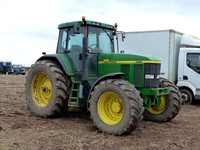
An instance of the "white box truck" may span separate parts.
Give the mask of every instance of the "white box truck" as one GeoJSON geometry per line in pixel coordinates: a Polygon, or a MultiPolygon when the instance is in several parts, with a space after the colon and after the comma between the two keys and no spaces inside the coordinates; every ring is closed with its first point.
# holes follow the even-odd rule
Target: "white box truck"
{"type": "Polygon", "coordinates": [[[122,36],[118,36],[119,47],[119,51],[127,53],[144,55],[153,56],[158,58],[162,61],[161,68],[161,72],[164,73],[159,76],[165,78],[166,78],[173,82],[178,86],[180,91],[182,94],[183,103],[190,104],[194,100],[200,100],[200,40],[194,37],[186,35],[180,32],[173,30],[161,30],[157,31],[153,31],[133,32],[125,32],[125,40],[121,40],[122,36]]]}

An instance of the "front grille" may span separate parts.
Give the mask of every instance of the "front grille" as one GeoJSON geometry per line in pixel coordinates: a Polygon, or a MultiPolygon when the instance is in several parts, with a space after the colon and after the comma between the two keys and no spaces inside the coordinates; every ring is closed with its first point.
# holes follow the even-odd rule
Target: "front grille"
{"type": "Polygon", "coordinates": [[[144,69],[145,67],[144,72],[144,78],[146,74],[147,75],[152,75],[155,77],[150,79],[143,78],[145,79],[144,82],[144,87],[147,88],[158,88],[159,86],[159,78],[156,77],[160,74],[160,70],[161,64],[153,63],[146,63],[144,69]]]}
{"type": "Polygon", "coordinates": [[[160,74],[160,70],[161,64],[153,63],[148,63],[146,64],[145,65],[145,71],[144,69],[145,72],[143,73],[148,74],[160,74]]]}
{"type": "Polygon", "coordinates": [[[134,67],[134,81],[133,82],[135,86],[142,86],[143,82],[142,83],[143,79],[143,64],[135,64],[134,67]]]}

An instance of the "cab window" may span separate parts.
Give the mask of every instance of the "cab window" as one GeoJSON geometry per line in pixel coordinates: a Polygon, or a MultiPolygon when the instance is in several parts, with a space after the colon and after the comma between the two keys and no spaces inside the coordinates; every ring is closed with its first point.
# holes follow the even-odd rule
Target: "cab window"
{"type": "Polygon", "coordinates": [[[68,43],[67,50],[69,50],[71,52],[77,52],[81,53],[82,51],[83,45],[82,47],[83,41],[82,43],[83,39],[83,28],[82,31],[80,34],[74,34],[73,29],[70,29],[68,33],[69,33],[68,36],[68,43]]]}
{"type": "Polygon", "coordinates": [[[67,29],[64,29],[60,31],[59,38],[58,46],[57,51],[59,53],[63,53],[64,51],[65,49],[66,51],[67,41],[67,29]]]}
{"type": "Polygon", "coordinates": [[[200,73],[200,53],[188,53],[187,56],[187,66],[193,70],[198,73],[200,73]]]}

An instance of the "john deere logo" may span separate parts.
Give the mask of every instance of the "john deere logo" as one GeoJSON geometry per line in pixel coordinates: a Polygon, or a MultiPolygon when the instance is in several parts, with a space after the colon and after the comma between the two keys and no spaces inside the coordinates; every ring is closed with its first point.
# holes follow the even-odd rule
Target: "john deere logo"
{"type": "Polygon", "coordinates": [[[109,59],[105,59],[102,61],[109,61],[109,59]]]}

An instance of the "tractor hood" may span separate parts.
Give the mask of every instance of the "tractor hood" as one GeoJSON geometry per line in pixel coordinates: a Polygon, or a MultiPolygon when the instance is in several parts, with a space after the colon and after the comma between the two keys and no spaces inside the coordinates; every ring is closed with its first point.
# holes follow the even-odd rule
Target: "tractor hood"
{"type": "Polygon", "coordinates": [[[131,54],[100,54],[99,57],[99,63],[161,63],[161,61],[155,57],[144,56],[131,54]]]}

